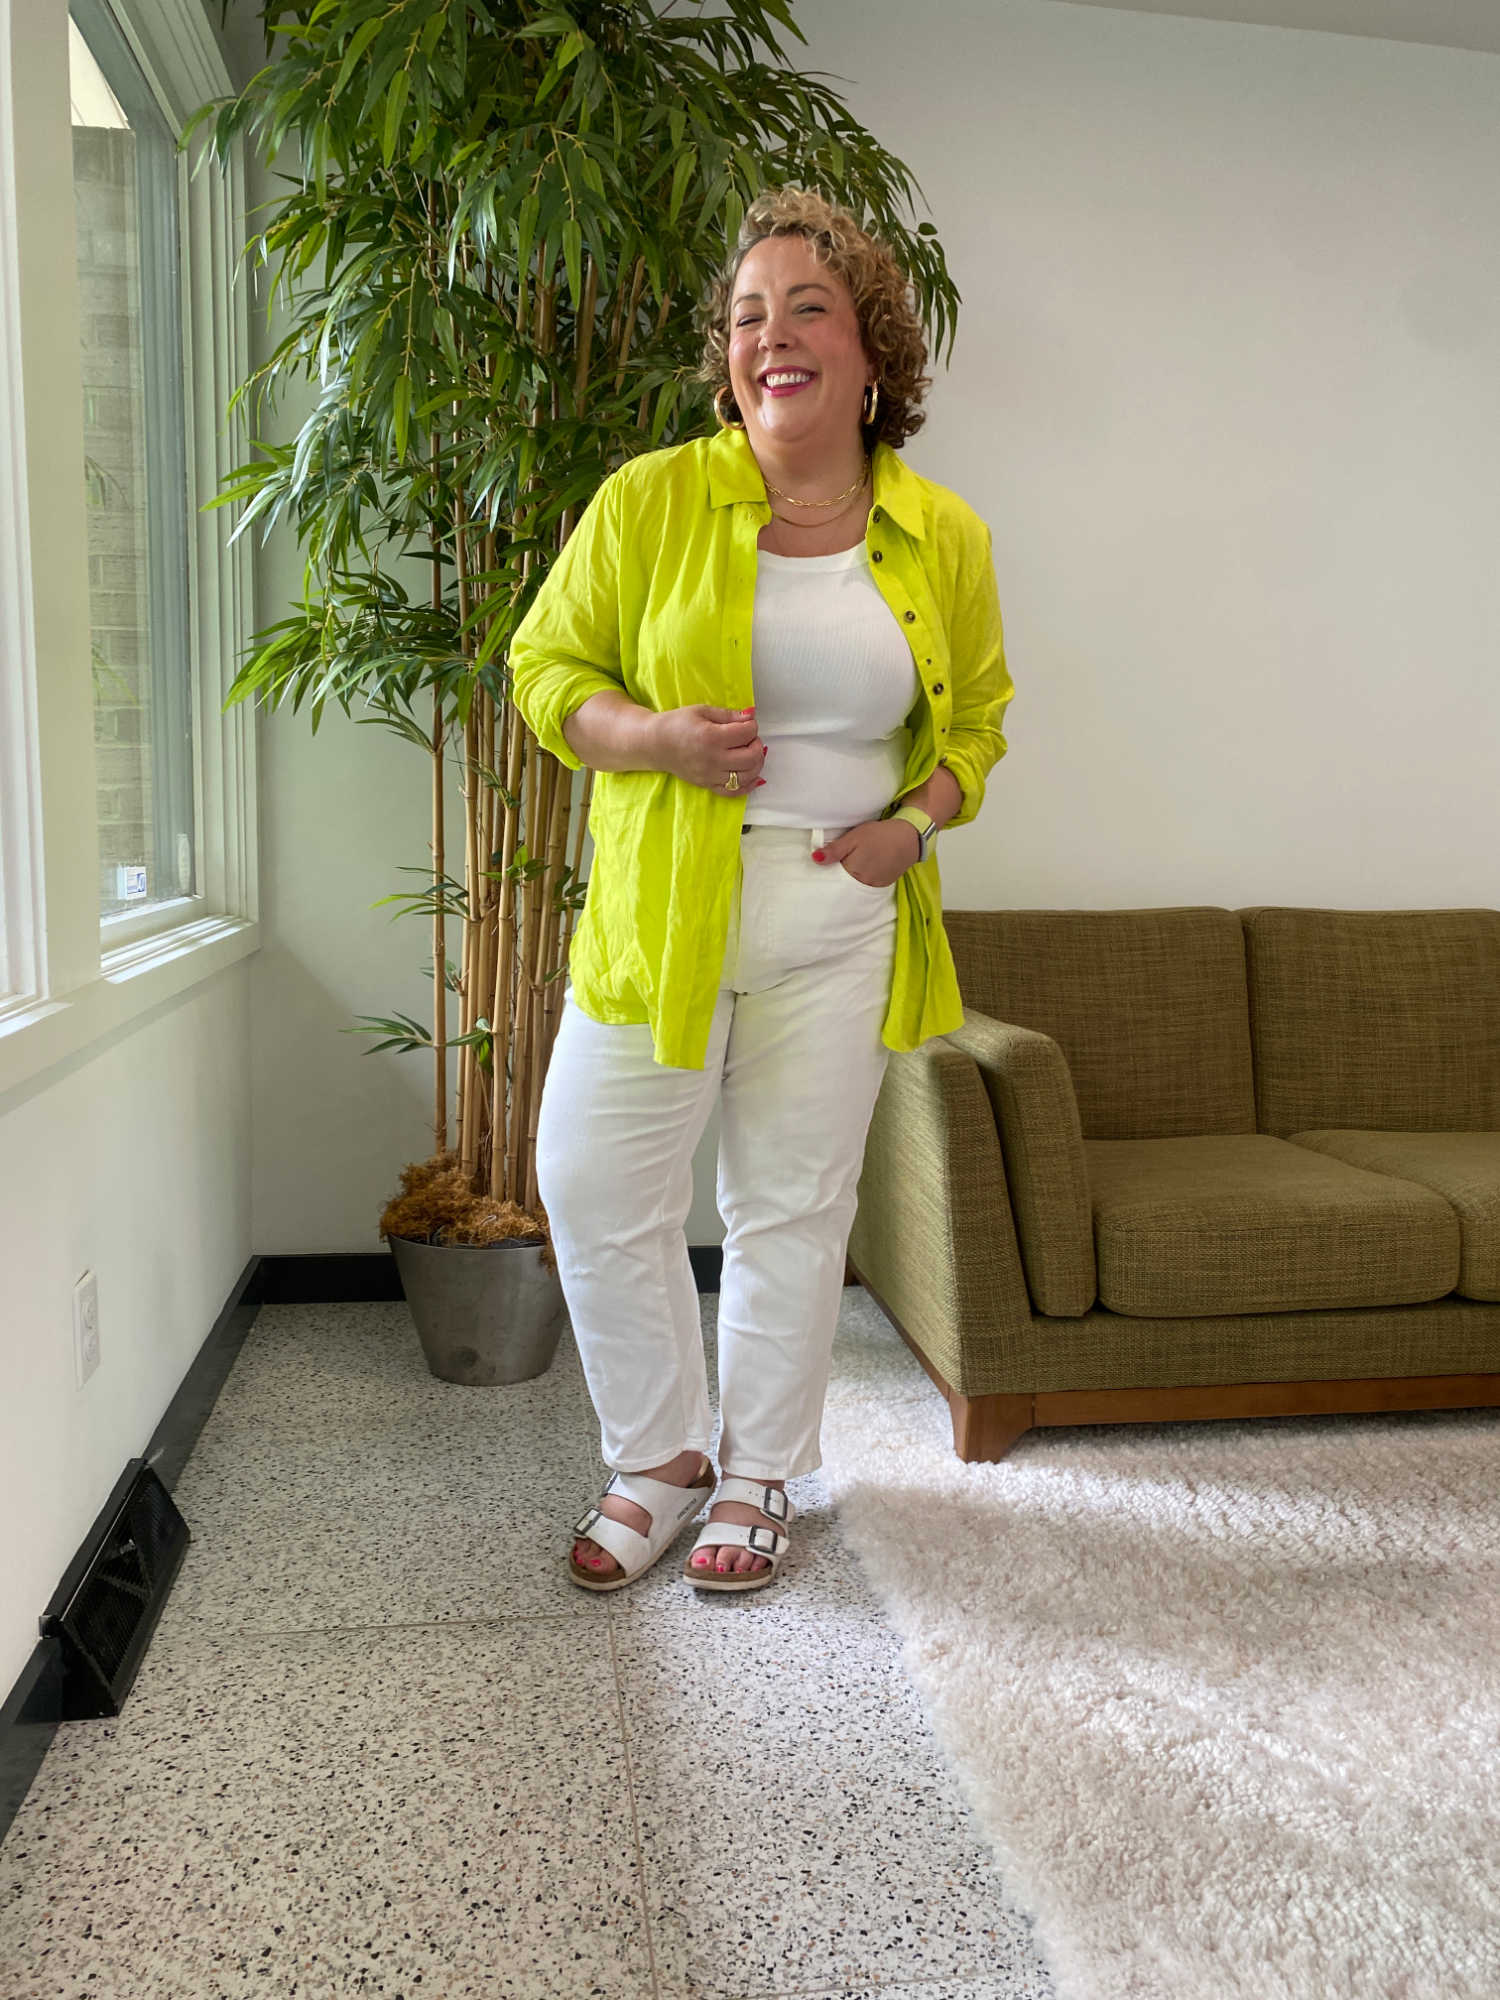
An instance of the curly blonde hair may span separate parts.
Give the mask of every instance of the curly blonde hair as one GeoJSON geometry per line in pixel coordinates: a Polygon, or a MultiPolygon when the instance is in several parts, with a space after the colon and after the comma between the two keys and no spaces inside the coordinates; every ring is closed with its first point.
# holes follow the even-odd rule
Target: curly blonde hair
{"type": "Polygon", "coordinates": [[[816,192],[789,185],[760,195],[746,212],[733,254],[713,280],[697,312],[705,348],[698,378],[707,384],[735,422],[741,417],[733,397],[728,369],[729,309],[735,278],[747,252],[769,236],[803,235],[820,259],[846,283],[852,296],[863,345],[877,368],[879,399],[874,423],[862,427],[867,449],[882,441],[898,449],[926,420],[919,405],[932,379],[926,375],[927,343],[910,282],[887,245],[863,231],[853,216],[816,192]]]}

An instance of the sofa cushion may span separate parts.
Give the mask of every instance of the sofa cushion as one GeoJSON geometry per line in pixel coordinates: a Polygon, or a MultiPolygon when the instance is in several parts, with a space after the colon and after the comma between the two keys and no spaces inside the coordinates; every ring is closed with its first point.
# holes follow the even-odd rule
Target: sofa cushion
{"type": "Polygon", "coordinates": [[[1281,1136],[1312,1130],[1451,1131],[1500,1129],[1500,910],[1360,911],[1262,907],[1243,910],[1259,1130],[1281,1136]]]}
{"type": "Polygon", "coordinates": [[[1500,1301],[1500,1131],[1444,1133],[1337,1130],[1294,1134],[1293,1142],[1366,1170],[1385,1173],[1431,1188],[1449,1202],[1458,1217],[1461,1235],[1460,1265],[1456,1291],[1473,1300],[1500,1301]]]}
{"type": "Polygon", "coordinates": [[[1411,1181],[1363,1170],[1319,1152],[1264,1135],[1084,1142],[1091,1183],[1100,1302],[1114,1312],[1142,1316],[1191,1316],[1394,1305],[1432,1301],[1453,1291],[1461,1262],[1459,1222],[1445,1198],[1411,1181]]]}
{"type": "Polygon", "coordinates": [[[1123,911],[954,911],[944,916],[966,1006],[998,1020],[1033,1029],[1057,1041],[1068,1063],[1084,1136],[1103,1140],[1211,1133],[1253,1133],[1255,1126],[1242,930],[1235,913],[1211,907],[1123,911]]]}

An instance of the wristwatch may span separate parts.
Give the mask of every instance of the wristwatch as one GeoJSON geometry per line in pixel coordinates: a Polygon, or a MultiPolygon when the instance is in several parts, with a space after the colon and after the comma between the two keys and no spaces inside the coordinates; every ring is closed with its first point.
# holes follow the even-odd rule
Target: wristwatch
{"type": "Polygon", "coordinates": [[[935,822],[925,810],[913,804],[892,805],[884,816],[891,819],[902,819],[915,827],[918,832],[920,845],[919,861],[925,861],[938,830],[935,822]]]}

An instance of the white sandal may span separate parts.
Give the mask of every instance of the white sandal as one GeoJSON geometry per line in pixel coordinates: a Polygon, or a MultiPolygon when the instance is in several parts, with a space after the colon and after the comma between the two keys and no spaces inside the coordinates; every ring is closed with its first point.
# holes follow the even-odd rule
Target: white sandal
{"type": "MultiPolygon", "coordinates": [[[[763,1588],[773,1582],[791,1542],[788,1535],[765,1525],[710,1521],[705,1524],[685,1564],[683,1574],[695,1588],[724,1592],[745,1592],[763,1588]],[[692,1557],[701,1547],[745,1547],[753,1554],[766,1558],[770,1566],[760,1571],[720,1573],[707,1567],[693,1568],[692,1557]]],[[[771,1519],[789,1527],[796,1510],[783,1489],[752,1480],[726,1474],[714,1496],[714,1505],[723,1500],[746,1502],[771,1519]]]]}
{"type": "Polygon", "coordinates": [[[574,1537],[591,1539],[616,1559],[619,1569],[604,1576],[578,1563],[572,1547],[568,1554],[568,1575],[580,1587],[604,1593],[624,1587],[653,1567],[677,1537],[684,1523],[699,1511],[715,1482],[711,1463],[705,1455],[699,1477],[685,1489],[641,1474],[613,1473],[600,1497],[613,1493],[641,1507],[652,1519],[647,1536],[601,1512],[597,1504],[574,1525],[574,1537]]]}

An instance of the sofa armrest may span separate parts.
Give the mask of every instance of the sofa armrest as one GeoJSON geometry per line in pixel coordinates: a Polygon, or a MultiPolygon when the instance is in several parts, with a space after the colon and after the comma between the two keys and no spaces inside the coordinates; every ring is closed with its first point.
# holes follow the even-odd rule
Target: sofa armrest
{"type": "Polygon", "coordinates": [[[974,1060],[936,1037],[912,1052],[891,1054],[869,1132],[849,1254],[859,1275],[950,1388],[964,1395],[1030,1386],[1034,1337],[994,1114],[974,1060]]]}
{"type": "Polygon", "coordinates": [[[1088,1171],[1077,1102],[1067,1062],[1058,1043],[1045,1034],[969,1011],[962,1027],[944,1038],[976,1062],[995,1114],[1027,1285],[1038,1312],[1051,1316],[1080,1317],[1096,1303],[1097,1275],[1088,1171]]]}

